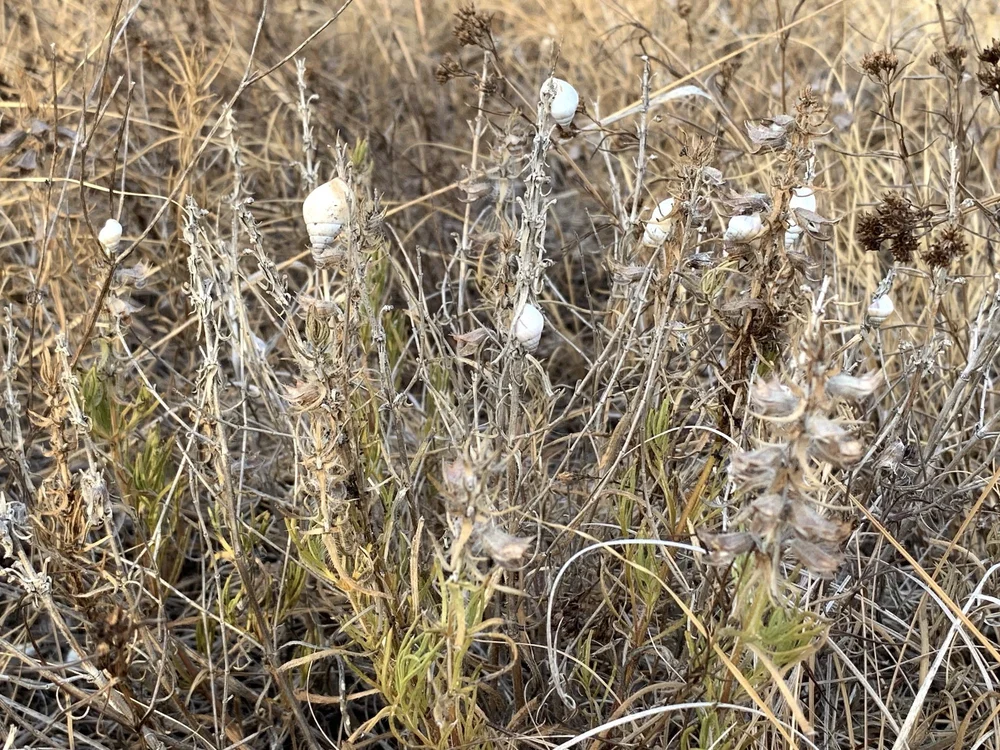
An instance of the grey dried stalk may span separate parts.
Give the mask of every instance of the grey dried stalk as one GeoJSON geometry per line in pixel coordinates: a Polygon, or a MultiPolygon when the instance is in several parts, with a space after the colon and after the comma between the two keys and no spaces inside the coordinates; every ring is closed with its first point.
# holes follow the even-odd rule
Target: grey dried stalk
{"type": "Polygon", "coordinates": [[[318,169],[315,158],[316,154],[316,145],[312,123],[312,104],[320,98],[315,94],[309,95],[306,79],[306,67],[305,60],[301,58],[296,58],[296,81],[299,97],[297,103],[297,110],[302,126],[302,146],[304,162],[298,164],[304,182],[304,191],[307,195],[318,183],[318,169]]]}
{"type": "Polygon", "coordinates": [[[731,457],[730,473],[739,494],[751,499],[736,519],[747,524],[747,531],[722,534],[700,532],[714,562],[722,564],[730,562],[734,556],[756,548],[769,553],[776,567],[782,553],[786,548],[810,571],[826,575],[834,573],[842,560],[839,546],[847,536],[848,526],[825,518],[816,508],[818,498],[826,493],[816,465],[851,466],[862,457],[862,446],[841,419],[829,416],[838,401],[855,401],[871,396],[880,381],[876,374],[860,378],[831,372],[824,359],[823,328],[828,278],[814,300],[809,326],[790,365],[794,381],[789,387],[776,379],[754,383],[750,394],[758,417],[771,426],[769,443],[757,449],[739,451],[731,457]]]}
{"type": "MultiPolygon", "coordinates": [[[[199,408],[197,421],[191,431],[201,433],[203,450],[214,470],[214,477],[207,487],[215,500],[219,501],[237,572],[251,612],[265,664],[287,707],[292,713],[310,750],[318,750],[310,728],[278,662],[268,621],[257,595],[254,580],[247,562],[248,556],[243,544],[242,494],[238,489],[243,483],[235,481],[232,473],[233,461],[227,424],[224,417],[219,390],[224,381],[220,358],[223,338],[222,325],[226,295],[234,294],[234,289],[220,285],[207,233],[203,225],[204,212],[188,197],[181,234],[189,248],[188,263],[190,277],[189,298],[198,320],[200,337],[203,341],[202,362],[197,371],[195,398],[199,408]]],[[[201,486],[202,481],[196,480],[191,486],[201,486]]]]}

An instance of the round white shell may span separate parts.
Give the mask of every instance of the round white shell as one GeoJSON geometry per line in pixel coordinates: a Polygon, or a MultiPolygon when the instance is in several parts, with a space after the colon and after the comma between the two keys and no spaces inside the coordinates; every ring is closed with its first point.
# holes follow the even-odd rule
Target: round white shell
{"type": "Polygon", "coordinates": [[[883,294],[872,301],[867,310],[867,316],[868,320],[874,327],[878,327],[889,317],[894,313],[894,304],[888,294],[883,294]]]}
{"type": "Polygon", "coordinates": [[[810,187],[799,187],[794,189],[789,201],[789,209],[803,209],[812,212],[816,212],[817,206],[817,201],[815,191],[810,187]]]}
{"type": "Polygon", "coordinates": [[[579,95],[575,88],[566,81],[558,78],[551,77],[543,83],[541,90],[542,96],[550,92],[552,97],[549,106],[549,110],[552,117],[559,125],[568,126],[573,120],[579,104],[579,95]]]}
{"type": "Polygon", "coordinates": [[[117,250],[121,240],[123,232],[122,226],[116,219],[108,219],[98,234],[98,239],[107,254],[114,254],[117,250]]]}
{"type": "Polygon", "coordinates": [[[654,209],[644,231],[642,243],[649,247],[657,247],[663,244],[671,235],[673,230],[672,217],[676,204],[675,199],[671,197],[660,202],[654,209]]]}
{"type": "Polygon", "coordinates": [[[534,304],[526,303],[514,323],[514,336],[524,347],[527,351],[532,352],[538,347],[544,326],[544,318],[541,312],[534,304]]]}
{"type": "Polygon", "coordinates": [[[785,234],[785,246],[791,246],[803,232],[802,227],[798,225],[794,213],[794,209],[801,209],[815,213],[817,209],[817,202],[814,190],[809,187],[800,187],[794,189],[789,202],[788,227],[785,234]]]}
{"type": "Polygon", "coordinates": [[[303,215],[313,249],[324,250],[331,246],[349,217],[349,202],[348,187],[345,181],[340,178],[335,178],[314,189],[303,202],[303,215]]]}
{"type": "Polygon", "coordinates": [[[762,232],[763,226],[761,218],[758,212],[750,215],[738,215],[730,218],[723,239],[729,242],[747,242],[757,237],[762,232]]]}

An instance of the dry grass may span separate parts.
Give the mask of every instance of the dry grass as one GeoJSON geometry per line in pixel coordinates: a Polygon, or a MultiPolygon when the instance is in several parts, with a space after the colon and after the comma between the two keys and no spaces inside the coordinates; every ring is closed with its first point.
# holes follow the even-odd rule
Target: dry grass
{"type": "Polygon", "coordinates": [[[10,748],[775,748],[1000,748],[1000,590],[998,565],[1000,279],[997,275],[1000,134],[1000,21],[991,2],[624,0],[482,3],[476,10],[428,0],[313,1],[0,2],[0,230],[3,364],[0,370],[0,736],[10,748]],[[312,188],[336,176],[348,185],[350,215],[331,249],[310,248],[301,205],[312,188]],[[581,105],[571,126],[555,126],[539,87],[552,72],[576,86],[581,105]],[[537,350],[518,338],[517,317],[531,303],[546,320],[537,350]],[[106,251],[97,237],[109,217],[121,221],[125,237],[106,251]]]}

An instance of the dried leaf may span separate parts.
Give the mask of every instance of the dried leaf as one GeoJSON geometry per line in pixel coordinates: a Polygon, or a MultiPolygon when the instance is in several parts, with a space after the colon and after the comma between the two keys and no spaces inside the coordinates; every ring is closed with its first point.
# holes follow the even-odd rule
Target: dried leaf
{"type": "Polygon", "coordinates": [[[795,214],[796,224],[812,237],[816,240],[826,242],[831,240],[833,235],[833,225],[839,224],[840,219],[831,220],[823,217],[816,213],[803,208],[797,208],[792,211],[795,214]]]}
{"type": "Polygon", "coordinates": [[[795,532],[800,538],[813,542],[825,542],[836,545],[844,541],[849,534],[851,529],[850,524],[842,522],[830,520],[814,509],[805,501],[792,503],[791,523],[795,532]]]}
{"type": "Polygon", "coordinates": [[[698,537],[708,552],[707,559],[711,565],[727,565],[738,555],[748,552],[754,548],[754,540],[751,534],[744,532],[718,533],[708,531],[700,527],[696,531],[698,537]]]}
{"type": "Polygon", "coordinates": [[[788,115],[778,115],[772,118],[766,118],[754,121],[746,121],[745,125],[749,139],[756,148],[756,152],[778,150],[787,146],[790,134],[795,130],[795,119],[788,115]]]}
{"type": "Polygon", "coordinates": [[[33,149],[26,149],[12,164],[16,167],[24,171],[34,171],[37,167],[37,150],[33,149]]]}
{"type": "Polygon", "coordinates": [[[0,156],[12,152],[19,148],[27,138],[28,132],[21,129],[17,129],[0,136],[0,156]]]}
{"type": "Polygon", "coordinates": [[[789,548],[793,554],[807,569],[816,574],[825,576],[834,574],[841,565],[843,558],[839,552],[831,552],[825,549],[820,545],[812,543],[802,539],[796,538],[790,543],[789,548]]]}
{"type": "Polygon", "coordinates": [[[468,332],[452,334],[452,338],[459,344],[456,351],[457,355],[464,357],[475,353],[479,346],[489,335],[489,331],[485,327],[481,327],[468,332]]]}
{"type": "Polygon", "coordinates": [[[484,550],[496,563],[505,568],[514,567],[521,562],[531,547],[531,540],[512,535],[491,524],[481,535],[481,542],[484,550]]]}
{"type": "Polygon", "coordinates": [[[751,396],[754,404],[764,415],[774,417],[786,417],[796,412],[800,404],[800,400],[787,385],[782,384],[776,379],[769,380],[757,380],[753,387],[751,396]]]}

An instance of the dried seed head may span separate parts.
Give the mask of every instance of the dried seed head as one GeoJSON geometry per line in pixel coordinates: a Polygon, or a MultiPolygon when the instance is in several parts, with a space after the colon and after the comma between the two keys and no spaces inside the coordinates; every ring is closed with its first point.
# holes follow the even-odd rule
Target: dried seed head
{"type": "Polygon", "coordinates": [[[847,466],[857,462],[863,454],[863,446],[843,425],[831,419],[814,413],[806,421],[806,433],[810,439],[809,450],[814,457],[839,467],[847,466]]]}
{"type": "Polygon", "coordinates": [[[435,72],[435,78],[439,85],[446,85],[452,79],[469,76],[470,74],[466,72],[456,60],[449,54],[445,54],[442,59],[435,72]]]}
{"type": "Polygon", "coordinates": [[[747,243],[758,237],[763,232],[763,224],[760,215],[757,213],[749,215],[744,215],[734,216],[730,218],[723,239],[728,242],[737,243],[747,243]]]}
{"type": "Polygon", "coordinates": [[[715,533],[699,527],[696,531],[698,537],[708,552],[707,561],[713,565],[727,565],[733,561],[736,556],[751,551],[754,547],[754,541],[752,535],[745,532],[723,533],[715,533]]]}
{"type": "Polygon", "coordinates": [[[872,301],[867,309],[867,321],[870,326],[874,328],[880,327],[894,312],[894,305],[888,294],[881,294],[872,301]]]}
{"type": "Polygon", "coordinates": [[[104,250],[107,257],[112,258],[116,255],[122,238],[123,230],[122,225],[116,220],[112,218],[107,220],[98,235],[98,239],[104,250]]]}
{"type": "Polygon", "coordinates": [[[751,451],[737,451],[732,454],[729,471],[734,481],[745,491],[760,489],[765,490],[770,488],[784,462],[785,451],[782,446],[767,446],[751,451]]]}
{"type": "Polygon", "coordinates": [[[514,336],[523,347],[529,352],[535,351],[539,345],[544,326],[544,318],[540,310],[534,304],[526,303],[517,317],[514,324],[514,336]]]}
{"type": "Polygon", "coordinates": [[[315,188],[306,198],[303,203],[303,217],[306,223],[314,256],[330,248],[340,232],[344,224],[348,222],[350,206],[348,185],[344,180],[338,177],[315,188]]]}
{"type": "Polygon", "coordinates": [[[965,60],[968,55],[968,51],[964,46],[951,44],[947,46],[943,52],[935,51],[930,57],[929,62],[943,75],[947,75],[951,72],[960,75],[965,71],[965,60]]]}
{"type": "Polygon", "coordinates": [[[1000,40],[993,39],[991,45],[985,48],[977,55],[980,62],[991,65],[1000,65],[1000,40]]]}
{"type": "Polygon", "coordinates": [[[831,397],[854,401],[862,399],[872,394],[878,386],[881,379],[880,373],[874,372],[858,377],[843,373],[832,376],[825,382],[825,391],[831,397]]]}
{"type": "Polygon", "coordinates": [[[496,563],[505,568],[512,568],[521,562],[531,546],[531,540],[515,536],[504,531],[496,526],[491,524],[481,535],[480,539],[483,549],[496,563]]]}
{"type": "Polygon", "coordinates": [[[478,11],[470,4],[461,8],[455,14],[455,24],[453,30],[453,35],[463,46],[475,46],[485,49],[493,50],[493,43],[491,35],[492,16],[478,11]]]}
{"type": "Polygon", "coordinates": [[[904,196],[887,191],[873,213],[868,211],[858,219],[855,236],[866,251],[880,252],[884,243],[889,242],[894,260],[899,263],[908,263],[919,244],[913,230],[927,224],[931,214],[926,208],[915,205],[904,196]]]}
{"type": "Polygon", "coordinates": [[[810,542],[800,538],[795,538],[789,545],[789,549],[802,565],[815,574],[826,576],[833,575],[841,565],[843,558],[839,551],[830,551],[821,545],[810,542]]]}
{"type": "Polygon", "coordinates": [[[978,58],[982,66],[977,75],[980,85],[980,91],[983,96],[989,96],[1000,93],[1000,40],[994,39],[989,47],[984,48],[979,54],[978,58]]]}
{"type": "Polygon", "coordinates": [[[540,91],[540,98],[550,97],[549,102],[549,112],[554,121],[563,126],[567,126],[572,123],[579,104],[579,95],[575,88],[566,81],[555,77],[550,77],[543,84],[540,91]]]}
{"type": "Polygon", "coordinates": [[[788,146],[790,136],[795,130],[795,118],[788,115],[779,115],[772,118],[767,118],[755,121],[747,121],[745,125],[749,139],[756,148],[757,152],[779,150],[788,146]]]}
{"type": "Polygon", "coordinates": [[[889,50],[881,50],[864,55],[860,65],[864,72],[876,82],[887,83],[891,81],[897,70],[899,63],[897,55],[889,50]]]}
{"type": "Polygon", "coordinates": [[[964,232],[961,226],[952,222],[942,229],[930,248],[923,256],[924,260],[933,268],[946,268],[956,259],[962,257],[967,251],[968,247],[964,237],[964,232]]]}
{"type": "Polygon", "coordinates": [[[788,386],[781,383],[776,379],[766,381],[759,380],[754,384],[751,396],[755,405],[763,415],[773,417],[786,417],[794,413],[800,405],[800,400],[791,390],[788,386]]]}
{"type": "Polygon", "coordinates": [[[650,247],[658,247],[670,238],[673,232],[673,219],[677,204],[675,199],[671,197],[662,201],[655,207],[645,228],[642,241],[643,245],[650,247]]]}

